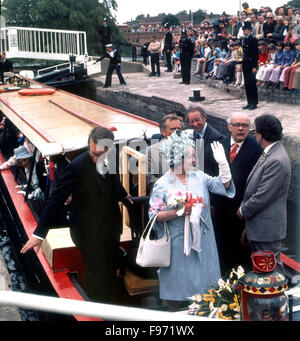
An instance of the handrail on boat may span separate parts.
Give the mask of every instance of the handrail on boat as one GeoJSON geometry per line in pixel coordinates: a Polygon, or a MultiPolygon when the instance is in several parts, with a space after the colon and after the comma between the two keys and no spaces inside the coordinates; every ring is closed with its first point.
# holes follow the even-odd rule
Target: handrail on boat
{"type": "Polygon", "coordinates": [[[61,104],[60,104],[57,102],[52,100],[48,100],[49,103],[54,105],[61,109],[62,110],[82,120],[83,121],[88,123],[92,125],[96,125],[97,126],[106,128],[112,131],[116,131],[118,130],[114,127],[108,127],[103,124],[99,122],[88,118],[83,115],[78,113],[74,111],[69,109],[61,104]]]}
{"type": "Polygon", "coordinates": [[[9,306],[16,306],[22,308],[55,313],[59,314],[83,316],[97,318],[108,321],[196,321],[217,321],[214,319],[189,315],[185,312],[173,313],[153,310],[128,307],[74,300],[37,295],[10,291],[0,291],[0,305],[9,306]]]}

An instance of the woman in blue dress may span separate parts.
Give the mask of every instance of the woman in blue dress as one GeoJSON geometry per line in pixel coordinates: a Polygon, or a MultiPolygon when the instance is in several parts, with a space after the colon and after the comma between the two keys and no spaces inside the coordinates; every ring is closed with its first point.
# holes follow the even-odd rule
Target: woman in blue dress
{"type": "Polygon", "coordinates": [[[215,193],[233,198],[235,194],[234,184],[231,180],[231,175],[222,145],[216,142],[212,145],[215,158],[219,165],[220,175],[214,178],[207,175],[200,171],[194,171],[195,161],[195,153],[193,142],[186,132],[175,132],[164,142],[161,148],[162,153],[170,165],[170,170],[155,183],[150,200],[151,209],[149,215],[157,214],[157,221],[155,227],[160,238],[163,232],[163,222],[167,221],[168,226],[171,237],[171,265],[166,268],[160,268],[158,272],[160,287],[160,298],[167,301],[168,308],[176,311],[182,302],[188,301],[190,297],[196,294],[202,294],[215,287],[221,276],[217,249],[210,211],[209,192],[215,193]],[[192,208],[186,208],[179,213],[174,201],[174,197],[185,193],[190,193],[203,199],[203,204],[192,208]],[[186,220],[186,215],[192,221],[186,220]]]}

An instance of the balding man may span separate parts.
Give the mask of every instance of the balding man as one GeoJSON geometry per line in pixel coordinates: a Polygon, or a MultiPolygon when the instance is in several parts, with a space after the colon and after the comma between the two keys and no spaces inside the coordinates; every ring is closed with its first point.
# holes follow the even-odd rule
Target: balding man
{"type": "Polygon", "coordinates": [[[241,264],[246,264],[250,259],[249,249],[243,248],[240,241],[242,233],[245,229],[244,222],[237,218],[236,213],[243,199],[247,179],[252,169],[262,153],[262,149],[253,137],[249,136],[250,120],[246,113],[234,113],[228,121],[228,128],[230,135],[223,140],[224,150],[229,163],[232,176],[236,189],[236,196],[232,199],[226,198],[218,200],[215,209],[215,215],[217,231],[217,242],[220,254],[220,261],[223,273],[241,264]]]}

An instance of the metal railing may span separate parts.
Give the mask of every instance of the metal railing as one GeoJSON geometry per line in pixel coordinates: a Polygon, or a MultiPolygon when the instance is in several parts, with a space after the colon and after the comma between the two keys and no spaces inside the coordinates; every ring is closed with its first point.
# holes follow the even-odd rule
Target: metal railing
{"type": "Polygon", "coordinates": [[[213,319],[189,315],[185,312],[172,313],[147,309],[134,308],[130,307],[112,305],[82,301],[58,298],[37,295],[8,291],[0,291],[0,305],[7,306],[14,306],[22,308],[67,315],[73,315],[91,317],[109,321],[198,321],[217,321],[213,319]]]}
{"type": "MultiPolygon", "coordinates": [[[[173,313],[154,310],[112,305],[74,300],[37,295],[8,291],[0,291],[0,305],[7,306],[13,306],[21,308],[67,315],[71,315],[84,316],[92,318],[98,318],[102,320],[113,321],[198,321],[224,321],[224,320],[188,315],[186,311],[173,313]]],[[[298,287],[287,291],[286,295],[298,298],[300,297],[300,288],[298,287]]],[[[300,306],[296,306],[292,308],[294,313],[300,311],[300,306]]]]}
{"type": "Polygon", "coordinates": [[[87,47],[86,32],[80,31],[56,30],[39,28],[17,27],[1,27],[1,37],[0,41],[1,45],[1,51],[6,51],[7,57],[10,58],[29,58],[36,59],[59,60],[69,60],[69,55],[75,55],[77,60],[83,62],[87,53],[87,47]]]}

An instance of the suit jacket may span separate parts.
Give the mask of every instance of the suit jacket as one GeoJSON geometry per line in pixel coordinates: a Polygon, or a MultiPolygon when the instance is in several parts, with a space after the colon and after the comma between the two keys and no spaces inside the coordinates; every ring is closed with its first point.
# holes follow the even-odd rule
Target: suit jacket
{"type": "Polygon", "coordinates": [[[258,48],[258,40],[250,34],[249,38],[244,38],[243,43],[243,50],[244,54],[243,59],[243,70],[246,71],[250,71],[254,68],[258,69],[258,57],[259,53],[258,48]]]}
{"type": "Polygon", "coordinates": [[[211,147],[211,143],[215,141],[217,141],[221,142],[224,138],[224,136],[209,124],[207,124],[207,127],[203,137],[204,143],[204,158],[203,160],[203,156],[201,152],[201,147],[199,151],[197,139],[199,140],[199,139],[196,132],[194,130],[193,134],[193,138],[196,144],[196,155],[198,166],[199,166],[202,171],[201,167],[203,162],[204,161],[204,172],[209,175],[212,176],[218,176],[219,174],[219,168],[217,162],[215,161],[211,147]]]}
{"type": "Polygon", "coordinates": [[[219,196],[215,206],[215,217],[218,227],[223,228],[225,233],[230,233],[230,229],[235,234],[241,233],[244,228],[244,223],[238,218],[236,213],[242,202],[244,195],[248,176],[257,162],[262,152],[262,148],[258,144],[255,139],[249,136],[246,138],[233,163],[230,163],[231,135],[224,139],[222,143],[224,148],[225,154],[228,161],[233,181],[236,189],[236,193],[234,198],[227,198],[219,196]]]}
{"type": "Polygon", "coordinates": [[[266,242],[270,242],[282,240],[286,237],[287,231],[287,214],[286,209],[288,192],[291,176],[291,166],[289,158],[284,148],[279,141],[271,147],[264,159],[258,161],[254,167],[247,180],[246,186],[246,190],[241,207],[242,212],[245,218],[246,230],[248,240],[266,242]]]}
{"type": "Polygon", "coordinates": [[[6,61],[1,61],[0,64],[0,72],[13,72],[13,64],[11,60],[7,59],[4,60],[6,61]]]}
{"type": "Polygon", "coordinates": [[[171,52],[173,45],[173,36],[172,32],[168,31],[169,32],[166,32],[164,43],[164,48],[165,52],[166,50],[170,50],[170,52],[171,52]]]}
{"type": "Polygon", "coordinates": [[[66,166],[65,171],[56,188],[47,202],[44,208],[37,227],[34,232],[35,236],[45,237],[50,227],[56,226],[56,213],[59,208],[63,206],[69,195],[72,194],[72,200],[70,210],[70,228],[71,236],[76,246],[82,249],[88,250],[99,248],[99,241],[103,241],[106,237],[119,239],[122,230],[121,215],[118,203],[126,198],[127,194],[120,182],[118,175],[113,175],[107,174],[105,180],[101,175],[97,173],[95,164],[91,159],[87,152],[79,156],[66,166]]]}
{"type": "MultiPolygon", "coordinates": [[[[236,190],[236,196],[231,200],[236,201],[240,204],[242,202],[244,195],[247,179],[250,173],[257,162],[263,151],[254,138],[250,136],[247,137],[241,147],[235,159],[231,165],[230,162],[231,138],[230,135],[224,139],[223,144],[225,152],[230,168],[233,182],[234,182],[236,190]]],[[[240,207],[238,205],[237,209],[240,207]]]]}
{"type": "Polygon", "coordinates": [[[181,38],[179,43],[180,49],[180,59],[183,60],[188,59],[192,59],[194,54],[194,45],[190,38],[181,38]]]}
{"type": "Polygon", "coordinates": [[[147,148],[146,152],[147,170],[146,180],[147,192],[149,194],[151,193],[154,183],[163,175],[168,171],[170,167],[160,151],[160,148],[163,142],[163,140],[159,142],[158,142],[147,148]]]}
{"type": "Polygon", "coordinates": [[[100,36],[101,42],[103,45],[107,45],[107,44],[111,43],[111,28],[109,26],[105,26],[103,25],[99,28],[98,32],[100,36]]]}

